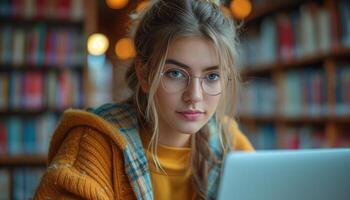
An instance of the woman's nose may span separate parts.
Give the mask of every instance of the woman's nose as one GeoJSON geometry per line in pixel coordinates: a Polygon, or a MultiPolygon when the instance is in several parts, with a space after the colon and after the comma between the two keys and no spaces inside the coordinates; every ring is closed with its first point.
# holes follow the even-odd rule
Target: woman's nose
{"type": "Polygon", "coordinates": [[[192,103],[201,101],[203,98],[203,90],[201,84],[201,79],[196,77],[193,77],[190,81],[188,86],[185,91],[183,95],[183,97],[186,102],[190,102],[192,103]]]}

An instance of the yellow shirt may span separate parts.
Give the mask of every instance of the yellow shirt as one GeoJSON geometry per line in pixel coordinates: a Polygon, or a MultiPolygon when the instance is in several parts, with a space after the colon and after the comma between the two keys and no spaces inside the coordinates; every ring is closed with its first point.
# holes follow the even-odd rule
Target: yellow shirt
{"type": "MultiPolygon", "coordinates": [[[[180,200],[195,199],[195,190],[193,187],[191,178],[192,172],[190,165],[191,149],[190,147],[171,147],[158,144],[158,159],[166,174],[158,170],[157,169],[153,161],[153,157],[150,151],[148,151],[148,147],[149,139],[146,132],[140,130],[140,134],[144,149],[149,163],[152,186],[154,198],[156,200],[169,200],[173,199],[175,200],[182,199],[180,200]]],[[[254,151],[254,149],[244,134],[238,129],[237,125],[234,121],[230,125],[230,130],[233,134],[233,148],[238,151],[254,151]]]]}
{"type": "Polygon", "coordinates": [[[158,152],[157,156],[162,167],[166,174],[162,171],[157,169],[152,159],[152,154],[148,151],[146,146],[145,152],[149,162],[151,179],[154,197],[155,200],[161,200],[170,199],[178,200],[195,199],[195,194],[194,189],[191,182],[191,178],[192,172],[190,166],[190,162],[191,148],[177,148],[160,145],[158,145],[158,152]]]}

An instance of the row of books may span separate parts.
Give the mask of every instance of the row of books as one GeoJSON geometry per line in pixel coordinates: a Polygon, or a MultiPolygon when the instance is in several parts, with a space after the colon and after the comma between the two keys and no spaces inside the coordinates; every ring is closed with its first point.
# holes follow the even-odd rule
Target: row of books
{"type": "Polygon", "coordinates": [[[13,170],[12,177],[10,171],[6,169],[0,169],[0,185],[1,183],[0,192],[0,199],[5,200],[10,199],[10,192],[11,192],[10,188],[13,188],[12,193],[12,199],[17,200],[32,199],[35,191],[38,186],[45,169],[40,168],[20,168],[13,170]]]}
{"type": "Polygon", "coordinates": [[[46,113],[35,118],[29,117],[20,117],[16,116],[0,119],[0,155],[21,155],[25,154],[36,155],[46,155],[48,151],[48,148],[52,133],[54,132],[58,119],[57,114],[51,113],[46,113]]]}
{"type": "Polygon", "coordinates": [[[5,17],[9,17],[21,19],[62,19],[81,20],[84,16],[84,11],[83,6],[84,0],[0,0],[0,16],[5,17]]]}
{"type": "Polygon", "coordinates": [[[339,116],[350,114],[350,96],[349,92],[350,84],[350,65],[340,66],[340,65],[336,67],[337,71],[335,79],[335,87],[331,88],[335,93],[336,104],[331,107],[327,84],[328,79],[324,69],[316,66],[307,68],[302,70],[289,70],[283,74],[284,78],[280,81],[279,91],[277,91],[277,87],[271,77],[264,77],[256,78],[245,83],[242,88],[239,103],[238,110],[241,115],[258,116],[273,116],[279,113],[287,117],[310,116],[328,116],[333,113],[339,116]],[[281,97],[278,101],[277,94],[281,94],[281,97]]]}
{"type": "Polygon", "coordinates": [[[83,103],[83,88],[81,71],[65,70],[59,72],[55,71],[44,72],[40,71],[29,71],[23,72],[19,71],[9,72],[4,72],[0,73],[0,111],[10,111],[25,110],[34,111],[41,110],[46,108],[59,110],[71,107],[82,107],[83,103]]]}
{"type": "Polygon", "coordinates": [[[349,115],[350,111],[350,84],[350,64],[346,65],[344,65],[337,67],[336,76],[336,84],[335,88],[336,98],[335,113],[338,115],[349,115]]]}
{"type": "Polygon", "coordinates": [[[306,57],[321,52],[325,53],[330,51],[334,47],[343,46],[350,47],[350,2],[341,0],[334,3],[338,6],[339,12],[327,7],[318,5],[314,2],[302,4],[299,9],[286,13],[279,13],[274,16],[264,17],[260,25],[245,35],[242,41],[241,60],[243,67],[252,67],[261,66],[265,64],[275,63],[277,60],[284,61],[306,57]],[[339,26],[341,31],[337,31],[339,26]]]}
{"type": "Polygon", "coordinates": [[[4,66],[9,65],[12,67],[24,67],[28,65],[39,67],[42,66],[52,66],[67,67],[82,66],[85,56],[84,37],[80,31],[72,28],[64,27],[48,27],[44,24],[38,24],[33,25],[29,28],[23,27],[17,27],[9,24],[0,26],[0,65],[4,66]]]}
{"type": "Polygon", "coordinates": [[[242,89],[240,91],[240,99],[238,109],[238,111],[240,114],[252,116],[252,115],[259,116],[270,116],[274,115],[277,111],[277,98],[276,94],[277,94],[276,88],[271,78],[272,77],[262,77],[260,78],[256,78],[247,82],[242,85],[242,89]]]}
{"type": "Polygon", "coordinates": [[[329,115],[330,111],[328,106],[327,81],[325,70],[315,67],[317,68],[309,68],[301,71],[295,70],[290,70],[285,73],[285,77],[282,84],[282,96],[285,98],[283,104],[283,108],[281,108],[282,113],[287,116],[298,116],[302,115],[311,116],[320,116],[329,115]]]}
{"type": "Polygon", "coordinates": [[[306,125],[297,127],[293,126],[289,126],[285,128],[283,132],[279,133],[277,131],[275,125],[268,123],[255,127],[254,130],[252,128],[248,129],[243,126],[242,129],[250,140],[256,149],[303,149],[318,148],[341,147],[350,147],[350,138],[348,133],[342,133],[337,136],[334,140],[326,135],[325,131],[322,127],[310,126],[306,125]]]}

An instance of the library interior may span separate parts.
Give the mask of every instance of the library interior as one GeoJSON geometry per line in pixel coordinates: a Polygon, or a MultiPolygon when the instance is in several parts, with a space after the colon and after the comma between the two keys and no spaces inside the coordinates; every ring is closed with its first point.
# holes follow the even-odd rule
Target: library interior
{"type": "MultiPolygon", "coordinates": [[[[126,99],[131,93],[126,84],[125,75],[135,56],[132,39],[127,36],[131,14],[140,12],[148,6],[149,0],[0,0],[0,199],[28,199],[32,197],[47,166],[47,155],[51,137],[63,112],[70,108],[85,109],[98,106],[109,102],[120,102],[126,99]]],[[[223,0],[221,7],[224,14],[232,19],[238,24],[239,46],[239,55],[238,59],[241,82],[236,120],[240,129],[247,137],[257,151],[261,150],[337,148],[350,148],[350,1],[344,0],[223,0]]]]}

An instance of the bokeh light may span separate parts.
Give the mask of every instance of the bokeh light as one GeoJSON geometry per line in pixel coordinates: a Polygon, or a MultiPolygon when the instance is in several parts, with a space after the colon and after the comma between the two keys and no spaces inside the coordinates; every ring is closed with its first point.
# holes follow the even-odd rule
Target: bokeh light
{"type": "Polygon", "coordinates": [[[121,38],[116,44],[115,48],[115,52],[118,58],[122,60],[124,60],[135,57],[136,53],[134,47],[133,41],[129,38],[121,38]]]}
{"type": "Polygon", "coordinates": [[[251,13],[252,9],[252,5],[250,1],[251,0],[233,0],[230,5],[230,8],[234,17],[238,19],[243,19],[245,18],[251,13]]]}
{"type": "Polygon", "coordinates": [[[106,3],[110,8],[115,9],[119,9],[123,8],[128,4],[128,0],[106,0],[106,3]]]}
{"type": "Polygon", "coordinates": [[[91,35],[90,35],[87,41],[87,45],[88,51],[91,55],[96,55],[96,56],[104,54],[107,50],[109,46],[109,42],[107,37],[104,35],[100,33],[95,33],[91,35]]]}

